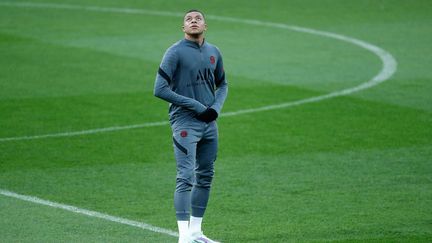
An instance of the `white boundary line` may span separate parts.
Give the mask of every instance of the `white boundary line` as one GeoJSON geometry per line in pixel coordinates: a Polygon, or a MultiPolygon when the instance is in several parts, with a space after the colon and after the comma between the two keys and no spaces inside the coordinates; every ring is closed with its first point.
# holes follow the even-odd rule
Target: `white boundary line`
{"type": "Polygon", "coordinates": [[[103,219],[109,221],[126,225],[133,226],[138,228],[168,235],[175,237],[178,237],[178,234],[176,232],[166,229],[154,226],[146,223],[135,221],[106,214],[94,211],[83,209],[73,206],[59,203],[38,198],[38,197],[22,195],[17,193],[6,190],[0,189],[0,193],[1,195],[17,199],[51,207],[61,209],[75,213],[85,215],[92,217],[103,219]]]}
{"type": "Polygon", "coordinates": [[[149,127],[153,127],[167,125],[170,123],[167,121],[162,121],[160,122],[154,122],[139,124],[124,126],[118,126],[102,128],[98,128],[94,129],[79,131],[68,132],[49,134],[29,136],[16,137],[4,138],[0,138],[0,142],[14,141],[23,140],[29,140],[46,138],[55,137],[66,137],[91,134],[107,132],[124,130],[149,127]]]}
{"type": "MultiPolygon", "coordinates": [[[[299,100],[272,105],[223,113],[221,116],[226,117],[285,108],[324,100],[340,96],[347,95],[373,87],[387,80],[396,72],[397,66],[397,62],[393,56],[388,52],[379,47],[361,40],[334,33],[296,26],[279,23],[267,22],[257,20],[245,19],[207,15],[206,18],[220,21],[241,23],[251,25],[283,29],[311,34],[335,39],[353,44],[371,52],[379,57],[383,66],[380,72],[370,80],[366,82],[354,87],[332,92],[327,94],[299,100]]],[[[33,8],[75,10],[101,12],[121,13],[128,14],[137,14],[178,17],[182,17],[184,14],[178,13],[140,9],[87,6],[65,4],[45,3],[9,2],[0,2],[0,6],[33,8]]],[[[161,126],[169,124],[166,120],[158,122],[151,122],[122,126],[117,126],[76,131],[37,135],[0,138],[0,142],[40,139],[44,138],[63,137],[100,133],[140,128],[161,126]]]]}

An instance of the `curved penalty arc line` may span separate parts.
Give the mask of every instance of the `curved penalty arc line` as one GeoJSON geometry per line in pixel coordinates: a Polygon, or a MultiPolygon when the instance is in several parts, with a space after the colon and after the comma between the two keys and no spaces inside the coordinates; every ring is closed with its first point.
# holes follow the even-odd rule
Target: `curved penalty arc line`
{"type": "MultiPolygon", "coordinates": [[[[379,73],[369,80],[357,86],[321,95],[294,101],[248,109],[243,109],[236,111],[222,113],[221,116],[226,117],[272,110],[281,109],[324,100],[340,96],[347,95],[367,89],[377,85],[389,79],[397,71],[397,62],[391,54],[380,47],[358,39],[330,32],[280,23],[268,22],[258,20],[246,19],[241,19],[229,17],[207,15],[206,18],[220,21],[240,23],[250,25],[268,27],[300,32],[331,38],[349,43],[355,45],[373,53],[374,55],[378,56],[382,63],[382,68],[379,73]]],[[[0,6],[30,8],[54,9],[87,11],[132,14],[177,17],[183,16],[184,14],[164,11],[157,11],[141,9],[91,6],[86,6],[66,4],[47,3],[5,2],[0,2],[0,6]]],[[[169,124],[167,120],[166,121],[150,122],[138,124],[100,128],[86,130],[56,133],[37,135],[0,138],[0,142],[28,140],[47,138],[76,136],[83,135],[141,128],[163,126],[169,124]]]]}

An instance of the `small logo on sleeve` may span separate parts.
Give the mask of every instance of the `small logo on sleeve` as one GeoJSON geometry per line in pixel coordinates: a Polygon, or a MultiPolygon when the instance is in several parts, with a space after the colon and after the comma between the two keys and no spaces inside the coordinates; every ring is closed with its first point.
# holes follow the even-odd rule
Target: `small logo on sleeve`
{"type": "Polygon", "coordinates": [[[211,64],[215,64],[215,57],[214,56],[210,56],[210,62],[211,64]]]}

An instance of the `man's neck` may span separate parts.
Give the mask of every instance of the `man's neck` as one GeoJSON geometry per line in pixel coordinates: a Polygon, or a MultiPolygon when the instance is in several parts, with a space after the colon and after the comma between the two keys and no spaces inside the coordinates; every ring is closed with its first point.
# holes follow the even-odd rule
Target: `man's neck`
{"type": "Polygon", "coordinates": [[[185,34],[185,39],[189,40],[190,41],[196,42],[200,46],[202,45],[204,40],[204,36],[202,34],[198,35],[191,35],[185,34]]]}

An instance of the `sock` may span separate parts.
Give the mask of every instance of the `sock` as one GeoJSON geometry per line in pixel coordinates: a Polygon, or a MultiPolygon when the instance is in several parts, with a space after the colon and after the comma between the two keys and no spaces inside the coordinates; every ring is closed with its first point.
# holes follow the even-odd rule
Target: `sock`
{"type": "Polygon", "coordinates": [[[190,221],[189,229],[192,234],[194,233],[201,232],[201,226],[203,218],[201,217],[197,217],[191,216],[190,221]]]}
{"type": "Polygon", "coordinates": [[[179,233],[179,237],[182,238],[188,234],[189,230],[189,221],[177,221],[179,233]]]}

